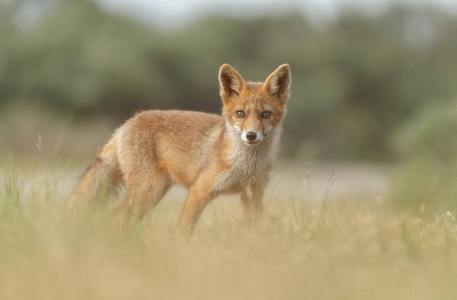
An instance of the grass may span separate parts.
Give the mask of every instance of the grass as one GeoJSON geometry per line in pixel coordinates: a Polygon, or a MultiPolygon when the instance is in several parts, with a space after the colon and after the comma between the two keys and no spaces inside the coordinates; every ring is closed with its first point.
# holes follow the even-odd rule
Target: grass
{"type": "MultiPolygon", "coordinates": [[[[387,201],[355,200],[346,195],[332,196],[330,182],[325,192],[326,204],[310,200],[305,192],[286,199],[277,197],[286,186],[272,186],[265,200],[265,216],[261,223],[250,229],[244,224],[240,203],[227,200],[216,200],[207,208],[193,235],[187,238],[176,233],[175,227],[184,199],[168,199],[160,203],[143,222],[127,231],[119,230],[120,219],[107,210],[92,211],[85,208],[69,214],[64,203],[75,177],[40,162],[13,162],[7,159],[1,163],[0,184],[0,299],[311,299],[455,299],[457,295],[457,227],[454,211],[443,211],[427,217],[420,218],[392,209],[387,201]]],[[[331,182],[339,180],[332,175],[331,182]]]]}

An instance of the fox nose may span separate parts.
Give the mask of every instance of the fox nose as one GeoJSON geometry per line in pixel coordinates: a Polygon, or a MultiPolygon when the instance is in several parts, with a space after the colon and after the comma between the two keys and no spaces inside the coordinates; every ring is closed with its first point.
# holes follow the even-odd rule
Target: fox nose
{"type": "Polygon", "coordinates": [[[246,134],[246,138],[250,141],[252,141],[256,139],[257,135],[255,132],[249,131],[251,132],[247,132],[246,134]]]}

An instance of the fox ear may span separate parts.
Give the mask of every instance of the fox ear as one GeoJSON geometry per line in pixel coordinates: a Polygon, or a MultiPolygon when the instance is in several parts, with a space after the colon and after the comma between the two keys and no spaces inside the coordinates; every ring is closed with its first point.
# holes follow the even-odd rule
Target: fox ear
{"type": "Polygon", "coordinates": [[[287,64],[283,64],[276,69],[267,79],[264,84],[264,89],[269,92],[270,95],[275,96],[284,100],[285,101],[289,97],[289,93],[291,82],[291,77],[290,66],[287,64]]]}
{"type": "Polygon", "coordinates": [[[242,89],[244,88],[245,84],[244,80],[237,70],[234,69],[231,65],[227,64],[223,64],[220,68],[219,72],[220,94],[222,99],[230,97],[234,94],[239,95],[242,89]]]}

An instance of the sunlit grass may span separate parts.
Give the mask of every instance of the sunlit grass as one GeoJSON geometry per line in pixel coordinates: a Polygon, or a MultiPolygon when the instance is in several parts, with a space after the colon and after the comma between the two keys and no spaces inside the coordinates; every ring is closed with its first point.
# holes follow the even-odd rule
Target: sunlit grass
{"type": "MultiPolygon", "coordinates": [[[[292,199],[285,199],[267,195],[265,203],[265,217],[259,224],[249,229],[244,222],[240,203],[224,200],[216,201],[208,207],[192,236],[182,236],[176,232],[176,224],[184,199],[167,199],[158,205],[143,222],[127,230],[120,230],[120,217],[106,209],[92,210],[82,208],[69,214],[65,201],[74,178],[39,163],[14,163],[5,161],[1,164],[0,185],[0,299],[100,299],[326,299],[454,299],[457,295],[455,280],[457,273],[457,228],[454,211],[445,211],[421,219],[393,209],[387,201],[363,201],[342,197],[328,199],[325,205],[318,203],[311,204],[305,193],[292,199]]],[[[275,196],[284,187],[274,186],[275,196]]]]}

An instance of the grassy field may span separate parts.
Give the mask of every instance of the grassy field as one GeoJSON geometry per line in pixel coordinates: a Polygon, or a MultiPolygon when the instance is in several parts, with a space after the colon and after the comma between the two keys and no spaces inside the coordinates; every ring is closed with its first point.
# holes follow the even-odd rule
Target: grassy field
{"type": "Polygon", "coordinates": [[[120,218],[108,209],[91,210],[82,209],[69,214],[66,208],[66,199],[77,175],[84,168],[66,169],[49,163],[28,161],[20,162],[4,159],[0,167],[0,299],[457,299],[457,227],[454,212],[445,210],[422,218],[392,208],[385,187],[374,184],[371,193],[367,192],[367,175],[353,181],[344,177],[357,171],[325,170],[325,184],[319,182],[320,172],[282,165],[272,180],[265,201],[265,215],[261,223],[250,229],[244,224],[240,203],[232,197],[215,200],[206,210],[192,236],[183,236],[174,231],[183,202],[184,191],[175,190],[150,213],[143,222],[126,231],[119,230],[120,218]]]}

